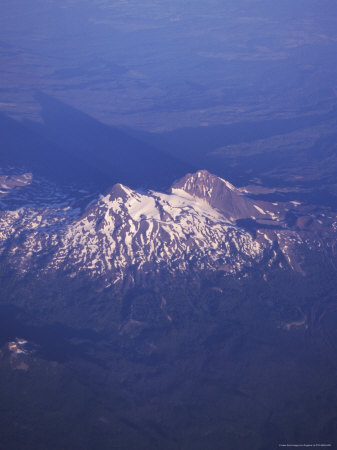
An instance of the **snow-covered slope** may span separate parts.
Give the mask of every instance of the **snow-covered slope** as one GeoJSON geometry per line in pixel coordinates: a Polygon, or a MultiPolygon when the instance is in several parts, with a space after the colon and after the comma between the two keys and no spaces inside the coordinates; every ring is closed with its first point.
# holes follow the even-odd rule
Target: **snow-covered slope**
{"type": "Polygon", "coordinates": [[[288,263],[290,267],[296,268],[295,247],[304,241],[297,230],[288,228],[284,222],[285,208],[264,202],[256,202],[246,197],[227,181],[210,174],[206,171],[200,171],[194,174],[188,174],[171,188],[170,193],[151,192],[141,193],[120,184],[114,185],[110,192],[94,201],[83,211],[64,202],[55,201],[41,206],[32,204],[15,209],[4,209],[0,214],[0,251],[3,260],[20,273],[40,274],[61,271],[72,278],[82,274],[103,280],[106,286],[118,283],[124,279],[134,280],[140,274],[153,273],[164,270],[168,272],[198,270],[222,270],[228,273],[240,273],[257,264],[288,263]],[[246,219],[255,225],[251,230],[243,227],[240,221],[246,219]]]}
{"type": "Polygon", "coordinates": [[[204,200],[212,207],[218,210],[232,221],[239,219],[253,218],[260,218],[267,219],[272,218],[275,211],[275,206],[264,202],[254,202],[243,195],[243,193],[237,189],[229,182],[219,177],[212,175],[207,170],[201,170],[193,174],[188,174],[172,186],[171,191],[173,193],[185,192],[196,198],[204,200]]]}

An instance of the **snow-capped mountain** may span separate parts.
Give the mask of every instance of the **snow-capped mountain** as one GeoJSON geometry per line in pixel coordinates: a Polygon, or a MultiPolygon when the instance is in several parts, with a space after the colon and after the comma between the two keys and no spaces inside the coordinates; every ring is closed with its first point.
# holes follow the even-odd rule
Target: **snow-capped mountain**
{"type": "MultiPolygon", "coordinates": [[[[227,181],[202,170],[192,174],[188,174],[172,186],[168,193],[151,191],[139,192],[119,184],[114,185],[108,193],[91,202],[86,208],[81,209],[71,197],[62,198],[62,194],[55,192],[49,202],[31,203],[15,208],[9,208],[5,201],[8,191],[2,190],[3,209],[0,214],[0,253],[3,261],[20,273],[44,274],[60,271],[73,278],[80,274],[103,280],[106,286],[118,283],[126,278],[133,281],[141,274],[155,273],[160,271],[177,272],[208,270],[221,270],[227,273],[240,273],[260,263],[269,266],[273,264],[286,265],[296,270],[301,270],[296,253],[297,246],[308,245],[308,237],[297,226],[289,227],[285,221],[287,205],[252,200],[227,181]]],[[[25,175],[23,181],[3,179],[7,189],[13,184],[18,193],[30,182],[34,185],[30,175],[25,175]]]]}

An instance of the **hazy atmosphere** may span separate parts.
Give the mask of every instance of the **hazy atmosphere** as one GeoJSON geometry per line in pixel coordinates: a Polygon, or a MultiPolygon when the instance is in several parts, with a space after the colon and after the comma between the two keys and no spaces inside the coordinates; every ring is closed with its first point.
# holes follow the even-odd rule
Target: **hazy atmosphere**
{"type": "Polygon", "coordinates": [[[337,448],[337,346],[337,252],[337,2],[330,0],[150,0],[11,0],[0,4],[0,450],[205,450],[270,450],[288,446],[337,448]]]}

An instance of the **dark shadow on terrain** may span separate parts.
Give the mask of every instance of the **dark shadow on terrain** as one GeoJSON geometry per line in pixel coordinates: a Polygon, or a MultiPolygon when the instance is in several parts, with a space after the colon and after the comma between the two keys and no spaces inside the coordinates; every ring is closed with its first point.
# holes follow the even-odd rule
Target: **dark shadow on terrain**
{"type": "Polygon", "coordinates": [[[27,313],[14,305],[0,305],[0,346],[19,337],[25,339],[35,348],[35,354],[44,359],[62,362],[73,360],[75,358],[83,359],[101,364],[103,363],[92,356],[88,353],[93,349],[94,344],[102,340],[102,337],[94,331],[89,329],[74,329],[60,323],[33,325],[32,317],[28,317],[27,313]],[[77,339],[77,344],[71,341],[77,339]]]}
{"type": "Polygon", "coordinates": [[[69,154],[46,136],[42,136],[29,126],[31,124],[15,121],[0,112],[0,126],[1,146],[0,163],[1,167],[20,168],[51,179],[62,183],[79,180],[83,181],[87,178],[90,182],[90,174],[93,170],[86,164],[69,154]]]}
{"type": "MultiPolygon", "coordinates": [[[[337,134],[317,140],[310,148],[296,152],[292,150],[277,151],[247,156],[218,156],[211,154],[216,148],[227,145],[248,142],[286,133],[322,123],[336,117],[336,108],[325,114],[315,114],[294,119],[283,119],[209,127],[189,128],[162,133],[142,133],[131,130],[123,130],[103,124],[93,118],[62,102],[39,92],[37,96],[42,109],[43,124],[30,122],[18,122],[0,113],[0,131],[2,147],[0,158],[0,167],[21,167],[38,175],[42,175],[58,184],[72,184],[84,187],[92,193],[103,192],[115,183],[120,182],[133,188],[141,187],[164,190],[172,184],[174,180],[198,169],[206,169],[215,174],[228,179],[236,185],[243,185],[256,176],[261,179],[264,185],[279,186],[290,186],[294,184],[316,190],[313,200],[308,194],[308,202],[323,202],[332,206],[337,202],[332,194],[318,193],[322,182],[330,183],[334,182],[337,171],[336,155],[337,151],[337,134]],[[303,168],[309,165],[313,169],[314,179],[307,175],[301,178],[294,175],[303,175],[303,168]],[[290,173],[295,181],[288,177],[283,181],[281,173],[290,173]],[[326,167],[330,168],[326,175],[326,167]]],[[[290,199],[290,195],[281,199],[275,194],[273,201],[290,199]]]]}
{"type": "Polygon", "coordinates": [[[37,98],[42,108],[41,116],[44,124],[29,121],[19,122],[10,118],[4,114],[0,114],[0,130],[2,149],[0,157],[0,167],[21,167],[38,175],[47,177],[58,183],[67,184],[71,183],[81,185],[93,191],[103,191],[118,182],[134,188],[142,187],[155,189],[167,189],[175,179],[194,169],[194,165],[183,162],[177,157],[171,156],[121,130],[101,123],[93,118],[62,102],[42,93],[38,93],[37,98]]]}
{"type": "Polygon", "coordinates": [[[38,134],[59,146],[68,155],[86,165],[93,171],[92,178],[104,188],[118,182],[132,187],[159,188],[163,189],[169,187],[174,179],[182,176],[189,170],[193,170],[192,164],[183,163],[179,157],[174,157],[163,152],[154,146],[143,142],[124,131],[104,124],[82,112],[46,94],[38,93],[36,97],[42,108],[43,125],[29,124],[38,134]],[[99,179],[94,177],[99,173],[99,179]]]}
{"type": "Polygon", "coordinates": [[[252,218],[248,218],[246,219],[240,219],[236,220],[236,225],[241,228],[247,231],[251,234],[254,239],[256,238],[256,231],[260,229],[263,229],[280,230],[285,228],[279,225],[275,225],[261,224],[255,220],[251,219],[252,218]]]}
{"type": "Polygon", "coordinates": [[[260,200],[270,202],[289,202],[295,200],[308,205],[315,205],[326,206],[334,208],[337,208],[337,197],[327,190],[318,188],[318,189],[311,192],[278,192],[267,194],[257,194],[259,195],[250,194],[249,197],[254,200],[260,200]]]}

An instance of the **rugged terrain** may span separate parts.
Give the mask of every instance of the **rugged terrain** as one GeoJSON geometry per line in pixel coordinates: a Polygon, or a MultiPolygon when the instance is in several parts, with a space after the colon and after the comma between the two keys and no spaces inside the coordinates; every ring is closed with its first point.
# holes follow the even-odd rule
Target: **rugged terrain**
{"type": "Polygon", "coordinates": [[[210,270],[243,275],[251,268],[260,266],[265,272],[274,264],[304,273],[301,263],[303,259],[303,249],[318,251],[322,248],[333,257],[335,241],[336,216],[333,212],[316,214],[310,213],[297,202],[266,202],[249,198],[246,189],[237,189],[227,181],[202,170],[192,174],[188,174],[173,185],[167,193],[151,191],[138,192],[121,184],[114,185],[106,194],[94,199],[86,206],[84,200],[91,198],[86,191],[61,192],[39,179],[34,180],[31,174],[10,177],[2,176],[2,209],[0,217],[1,243],[1,258],[21,276],[28,273],[40,277],[44,274],[62,271],[67,277],[73,278],[81,274],[102,281],[106,287],[128,280],[134,284],[146,275],[166,271],[170,273],[210,270]],[[18,209],[12,206],[26,195],[25,189],[31,189],[30,194],[18,209]],[[12,207],[6,207],[8,197],[12,207]],[[34,188],[39,197],[34,199],[34,188]]]}
{"type": "Polygon", "coordinates": [[[165,193],[153,190],[136,190],[117,183],[100,196],[83,186],[59,184],[34,173],[12,168],[1,171],[0,343],[0,371],[3,425],[0,449],[104,449],[240,449],[269,450],[287,442],[313,442],[332,443],[337,435],[334,403],[335,389],[336,288],[335,243],[336,214],[332,208],[296,201],[262,201],[255,197],[272,190],[257,185],[237,188],[227,181],[202,170],[183,176],[165,193]]]}

